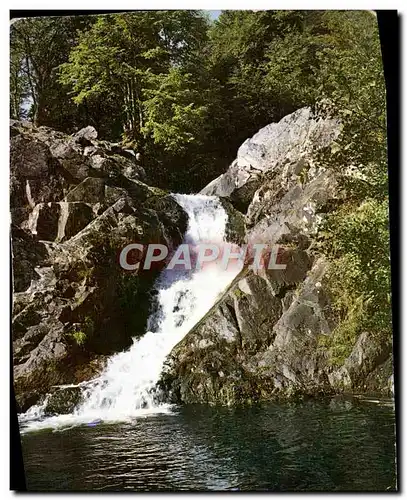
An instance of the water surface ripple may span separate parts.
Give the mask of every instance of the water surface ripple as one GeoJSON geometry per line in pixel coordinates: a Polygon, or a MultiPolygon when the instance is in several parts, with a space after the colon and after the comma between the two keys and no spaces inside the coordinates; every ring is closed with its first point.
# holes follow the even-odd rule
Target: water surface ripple
{"type": "Polygon", "coordinates": [[[266,404],[243,408],[218,408],[196,405],[177,408],[172,414],[150,415],[127,423],[103,424],[94,427],[80,426],[71,428],[46,429],[22,435],[23,452],[28,489],[32,491],[69,491],[102,490],[112,491],[209,490],[336,491],[383,491],[395,488],[395,456],[394,411],[390,401],[378,400],[371,402],[361,399],[336,398],[320,401],[308,401],[300,403],[266,404]]]}

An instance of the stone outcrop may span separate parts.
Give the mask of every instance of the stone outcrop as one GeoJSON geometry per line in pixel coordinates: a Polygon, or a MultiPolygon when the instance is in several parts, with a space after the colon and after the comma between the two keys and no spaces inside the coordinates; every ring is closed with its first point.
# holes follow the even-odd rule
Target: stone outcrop
{"type": "MultiPolygon", "coordinates": [[[[246,212],[247,208],[253,201],[253,197],[258,190],[257,196],[261,196],[264,190],[263,186],[265,177],[272,178],[274,174],[283,174],[284,182],[297,181],[301,172],[305,173],[312,168],[312,157],[319,150],[327,146],[340,135],[341,124],[335,119],[321,119],[313,114],[309,108],[303,108],[285,117],[279,123],[272,123],[263,128],[252,137],[246,140],[239,149],[236,160],[232,163],[226,172],[214,180],[201,190],[201,194],[214,195],[222,197],[229,197],[231,202],[241,211],[246,212]]],[[[285,189],[283,184],[280,189],[285,189]]]]}
{"type": "MultiPolygon", "coordinates": [[[[12,330],[15,391],[20,410],[24,411],[57,385],[76,383],[93,378],[100,370],[107,356],[130,346],[133,337],[144,333],[149,310],[152,285],[158,271],[128,273],[120,267],[118,257],[120,250],[129,243],[157,243],[179,245],[187,224],[187,216],[179,205],[165,192],[149,186],[137,179],[145,175],[132,156],[122,155],[119,147],[97,142],[95,129],[88,127],[71,137],[44,127],[36,128],[22,122],[13,122],[11,128],[11,196],[13,271],[13,303],[12,330]],[[96,168],[89,148],[94,148],[97,155],[109,168],[96,168]],[[130,171],[131,178],[125,175],[130,171]]],[[[48,404],[50,413],[58,403],[60,395],[54,395],[48,404]]]]}
{"type": "Polygon", "coordinates": [[[365,332],[357,341],[352,353],[341,367],[333,366],[325,351],[320,345],[321,338],[330,335],[335,327],[326,280],[329,263],[318,250],[318,230],[325,213],[342,202],[347,194],[341,190],[337,175],[320,160],[330,155],[320,155],[341,133],[341,125],[336,119],[318,116],[306,107],[262,129],[240,147],[237,157],[226,172],[203,189],[202,194],[218,195],[245,214],[245,244],[261,243],[280,246],[279,262],[286,265],[286,270],[247,269],[199,324],[176,346],[167,360],[160,384],[164,398],[177,402],[235,404],[241,402],[333,393],[340,391],[379,391],[387,395],[390,390],[391,345],[383,345],[365,332]]]}
{"type": "Polygon", "coordinates": [[[368,334],[368,332],[363,332],[357,340],[351,353],[340,368],[333,370],[329,374],[329,378],[332,385],[338,389],[351,390],[355,388],[362,390],[367,390],[374,391],[378,388],[382,388],[383,392],[392,393],[393,369],[391,356],[392,346],[388,343],[384,343],[380,340],[368,334]]]}

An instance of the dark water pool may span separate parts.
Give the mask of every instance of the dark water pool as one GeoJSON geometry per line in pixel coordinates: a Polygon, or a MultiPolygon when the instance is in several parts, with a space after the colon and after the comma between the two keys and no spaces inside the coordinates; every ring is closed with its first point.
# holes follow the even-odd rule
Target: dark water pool
{"type": "Polygon", "coordinates": [[[371,402],[359,399],[334,398],[329,400],[287,404],[267,404],[244,408],[213,408],[205,406],[187,406],[176,409],[173,414],[164,414],[137,419],[131,424],[101,424],[95,427],[78,427],[60,431],[43,430],[22,435],[23,454],[28,489],[32,491],[129,490],[227,490],[322,491],[391,490],[396,489],[394,410],[390,401],[371,402]]]}

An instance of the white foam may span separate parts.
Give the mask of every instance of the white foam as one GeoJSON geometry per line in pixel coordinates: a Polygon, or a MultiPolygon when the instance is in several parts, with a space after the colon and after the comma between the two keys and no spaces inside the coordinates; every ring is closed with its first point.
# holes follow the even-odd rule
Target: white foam
{"type": "MultiPolygon", "coordinates": [[[[171,406],[157,403],[154,390],[162,372],[164,361],[173,348],[208,311],[222,292],[243,267],[240,263],[223,270],[220,260],[198,270],[163,270],[156,283],[158,306],[149,319],[148,324],[149,331],[139,340],[135,340],[130,349],[111,357],[103,374],[84,389],[84,401],[71,415],[62,415],[41,419],[41,407],[32,408],[20,419],[26,430],[35,430],[46,427],[55,427],[88,423],[96,420],[109,421],[121,421],[154,413],[171,411],[171,406]]],[[[188,228],[183,241],[192,247],[202,243],[220,244],[226,241],[225,233],[228,217],[222,205],[217,197],[200,195],[173,195],[178,203],[184,208],[189,218],[188,228]]]]}

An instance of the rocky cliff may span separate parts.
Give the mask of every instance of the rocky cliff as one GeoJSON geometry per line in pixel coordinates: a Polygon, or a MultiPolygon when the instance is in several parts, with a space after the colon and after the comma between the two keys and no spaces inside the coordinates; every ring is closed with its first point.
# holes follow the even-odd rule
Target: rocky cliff
{"type": "Polygon", "coordinates": [[[12,122],[10,154],[11,170],[11,225],[14,290],[12,324],[14,371],[14,385],[19,406],[23,412],[56,384],[77,383],[94,377],[103,366],[106,356],[129,347],[132,336],[143,335],[151,301],[151,288],[157,272],[125,273],[118,264],[118,252],[129,243],[163,243],[176,246],[181,242],[188,218],[179,205],[167,193],[144,184],[145,174],[132,151],[122,149],[117,145],[97,141],[97,132],[90,126],[71,137],[44,127],[36,128],[27,123],[12,122]]]}
{"type": "MultiPolygon", "coordinates": [[[[357,340],[349,357],[340,365],[333,363],[323,341],[331,335],[337,325],[332,313],[329,281],[330,263],[319,246],[320,231],[325,215],[347,200],[340,174],[329,167],[329,146],[341,135],[340,121],[304,108],[262,129],[240,147],[237,157],[226,172],[203,189],[201,193],[220,196],[229,215],[227,231],[231,242],[280,246],[279,259],[287,268],[270,270],[245,268],[224,294],[193,330],[177,345],[168,358],[160,383],[163,399],[179,402],[202,402],[226,404],[346,391],[368,391],[390,394],[392,390],[392,365],[391,346],[364,331],[357,340]]],[[[103,367],[107,356],[129,347],[132,337],[144,334],[152,298],[152,285],[158,271],[125,273],[118,264],[118,251],[129,243],[164,243],[173,247],[180,243],[187,224],[185,211],[167,193],[151,186],[133,151],[97,139],[97,131],[90,126],[70,137],[45,127],[36,128],[27,123],[11,122],[11,202],[14,300],[12,333],[14,366],[14,385],[20,410],[25,411],[56,385],[76,383],[93,378],[103,367]]]]}
{"type": "Polygon", "coordinates": [[[282,397],[324,394],[343,391],[369,391],[389,394],[392,390],[392,365],[391,346],[364,331],[357,340],[350,355],[340,367],[333,363],[322,339],[331,335],[336,326],[332,313],[328,279],[330,263],[319,249],[319,229],[326,213],[346,199],[340,174],[329,168],[329,145],[341,134],[341,124],[335,119],[315,115],[307,107],[263,128],[240,147],[236,159],[226,172],[203,189],[201,193],[218,195],[228,200],[245,215],[245,243],[280,244],[281,262],[287,264],[284,270],[246,270],[221,300],[171,353],[160,384],[166,397],[177,402],[203,402],[229,404],[282,397]]]}

